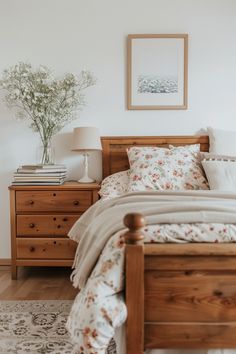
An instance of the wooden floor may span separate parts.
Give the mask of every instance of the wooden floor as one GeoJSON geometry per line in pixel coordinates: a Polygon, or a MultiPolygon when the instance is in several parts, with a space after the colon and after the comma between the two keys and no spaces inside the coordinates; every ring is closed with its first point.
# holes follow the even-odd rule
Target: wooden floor
{"type": "Polygon", "coordinates": [[[70,300],[74,299],[78,292],[78,290],[74,288],[70,280],[71,268],[53,267],[44,268],[42,267],[24,267],[18,269],[18,280],[11,280],[11,270],[9,266],[0,266],[0,300],[70,300]]]}

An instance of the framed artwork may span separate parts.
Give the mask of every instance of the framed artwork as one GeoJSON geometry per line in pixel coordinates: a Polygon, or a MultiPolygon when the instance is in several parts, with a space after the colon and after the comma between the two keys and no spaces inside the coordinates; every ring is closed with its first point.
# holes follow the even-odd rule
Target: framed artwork
{"type": "Polygon", "coordinates": [[[188,34],[133,34],[128,36],[128,66],[127,73],[128,75],[127,102],[129,110],[170,110],[187,109],[188,51],[188,34]]]}

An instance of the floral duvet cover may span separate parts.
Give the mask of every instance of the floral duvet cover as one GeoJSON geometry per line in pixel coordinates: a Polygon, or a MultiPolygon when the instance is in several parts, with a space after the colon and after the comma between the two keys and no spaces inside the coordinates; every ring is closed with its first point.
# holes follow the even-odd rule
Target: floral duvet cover
{"type": "MultiPolygon", "coordinates": [[[[124,246],[123,232],[117,232],[110,238],[102,252],[95,267],[92,272],[86,284],[77,296],[75,300],[67,323],[67,327],[75,344],[74,354],[115,354],[116,350],[113,338],[115,333],[115,329],[119,327],[125,322],[127,314],[123,296],[124,282],[124,246]]],[[[232,224],[226,224],[212,223],[208,224],[201,223],[197,224],[164,224],[147,226],[144,230],[145,242],[156,242],[161,243],[170,242],[175,243],[198,242],[236,242],[236,225],[232,224]]]]}

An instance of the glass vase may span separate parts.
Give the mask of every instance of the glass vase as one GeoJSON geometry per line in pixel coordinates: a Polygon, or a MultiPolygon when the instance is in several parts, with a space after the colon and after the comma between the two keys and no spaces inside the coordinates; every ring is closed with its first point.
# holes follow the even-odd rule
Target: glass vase
{"type": "Polygon", "coordinates": [[[51,144],[51,143],[47,144],[46,144],[39,147],[37,151],[37,163],[44,165],[50,165],[54,164],[55,153],[54,149],[51,144]]]}

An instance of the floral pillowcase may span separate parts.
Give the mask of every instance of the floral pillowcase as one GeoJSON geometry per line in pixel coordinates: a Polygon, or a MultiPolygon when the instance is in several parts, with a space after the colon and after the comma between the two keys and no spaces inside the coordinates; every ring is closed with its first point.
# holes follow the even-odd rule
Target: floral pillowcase
{"type": "Polygon", "coordinates": [[[101,185],[101,190],[100,188],[99,195],[104,199],[108,199],[117,197],[126,193],[127,191],[128,186],[129,182],[129,178],[130,170],[126,170],[128,171],[124,171],[112,174],[104,179],[101,185]]]}
{"type": "Polygon", "coordinates": [[[188,145],[179,147],[170,146],[170,148],[146,147],[132,147],[127,150],[130,166],[130,179],[128,189],[128,191],[159,190],[190,190],[209,189],[208,183],[205,176],[201,165],[200,152],[200,145],[188,145]]]}

